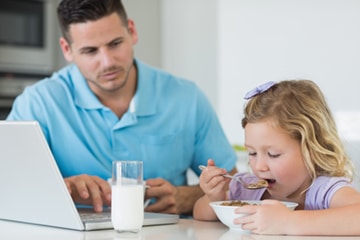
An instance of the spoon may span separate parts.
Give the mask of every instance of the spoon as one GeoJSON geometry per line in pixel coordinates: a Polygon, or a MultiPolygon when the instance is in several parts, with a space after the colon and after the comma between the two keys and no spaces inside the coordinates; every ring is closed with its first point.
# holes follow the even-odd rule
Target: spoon
{"type": "MultiPolygon", "coordinates": [[[[247,183],[243,180],[240,178],[238,178],[228,174],[224,174],[221,176],[232,179],[242,184],[245,188],[250,189],[257,189],[264,188],[268,187],[268,182],[265,180],[258,180],[258,182],[254,183],[247,183]]],[[[203,165],[199,165],[199,169],[202,170],[206,168],[207,167],[203,165]]]]}

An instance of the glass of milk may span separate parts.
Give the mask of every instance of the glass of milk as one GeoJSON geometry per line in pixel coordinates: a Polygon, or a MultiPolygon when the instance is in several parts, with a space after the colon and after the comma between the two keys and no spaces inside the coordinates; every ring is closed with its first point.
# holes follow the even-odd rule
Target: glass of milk
{"type": "Polygon", "coordinates": [[[129,160],[127,161],[113,161],[112,170],[112,181],[111,179],[112,194],[111,213],[112,223],[115,230],[119,232],[139,232],[143,224],[144,216],[144,195],[143,172],[143,161],[129,160]]]}

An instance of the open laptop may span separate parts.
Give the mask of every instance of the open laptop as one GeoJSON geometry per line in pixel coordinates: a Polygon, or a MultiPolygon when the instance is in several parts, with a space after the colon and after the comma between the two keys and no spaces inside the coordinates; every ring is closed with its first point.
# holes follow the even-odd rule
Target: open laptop
{"type": "MultiPolygon", "coordinates": [[[[0,219],[64,228],[79,230],[87,230],[108,229],[113,228],[109,209],[103,213],[99,214],[92,214],[97,218],[90,220],[83,220],[73,201],[67,189],[64,181],[46,141],[38,122],[34,121],[0,121],[0,213],[0,219]]],[[[144,221],[144,226],[151,225],[168,224],[177,223],[179,220],[179,215],[152,213],[145,212],[144,221]]],[[[91,209],[82,209],[82,211],[94,213],[91,209]]]]}

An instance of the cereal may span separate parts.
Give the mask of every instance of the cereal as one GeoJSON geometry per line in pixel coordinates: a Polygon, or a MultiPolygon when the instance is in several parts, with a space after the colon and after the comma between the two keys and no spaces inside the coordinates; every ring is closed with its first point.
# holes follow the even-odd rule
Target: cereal
{"type": "Polygon", "coordinates": [[[241,206],[250,205],[249,203],[238,200],[233,200],[235,201],[230,201],[221,203],[220,205],[225,206],[241,206]]]}

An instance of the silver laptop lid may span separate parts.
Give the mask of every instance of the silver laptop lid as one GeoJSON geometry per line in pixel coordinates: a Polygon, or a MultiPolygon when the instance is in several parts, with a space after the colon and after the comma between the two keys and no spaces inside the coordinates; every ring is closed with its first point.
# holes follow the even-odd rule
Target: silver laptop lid
{"type": "Polygon", "coordinates": [[[2,190],[0,209],[0,219],[1,219],[67,228],[83,230],[85,225],[83,225],[61,175],[44,136],[38,123],[33,121],[0,121],[0,143],[1,161],[0,170],[0,186],[2,190]]]}
{"type": "MultiPolygon", "coordinates": [[[[83,223],[72,199],[68,191],[55,161],[40,127],[36,121],[0,121],[0,186],[2,190],[0,209],[0,219],[65,228],[80,230],[86,230],[107,229],[112,228],[111,219],[100,221],[91,221],[83,223]]],[[[179,215],[152,213],[145,213],[144,226],[177,223],[179,220],[179,215]]]]}

